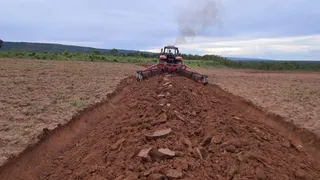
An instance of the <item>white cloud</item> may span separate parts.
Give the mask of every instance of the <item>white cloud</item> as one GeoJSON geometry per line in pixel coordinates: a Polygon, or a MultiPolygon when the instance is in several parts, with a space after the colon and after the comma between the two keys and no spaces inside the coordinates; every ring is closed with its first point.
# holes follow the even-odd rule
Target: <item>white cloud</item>
{"type": "Polygon", "coordinates": [[[313,35],[309,36],[288,37],[272,38],[266,38],[252,39],[236,41],[220,41],[211,43],[203,44],[203,54],[217,54],[227,56],[259,56],[264,55],[264,53],[270,52],[293,53],[307,53],[311,51],[316,51],[320,50],[320,35],[313,35]],[[223,46],[224,48],[218,47],[223,46]]]}
{"type": "Polygon", "coordinates": [[[156,48],[152,49],[140,50],[139,51],[151,52],[155,53],[159,53],[161,50],[161,48],[156,48]]]}
{"type": "MultiPolygon", "coordinates": [[[[240,40],[230,40],[230,38],[223,39],[199,37],[196,41],[185,44],[178,46],[181,50],[182,53],[197,52],[202,55],[207,54],[212,54],[224,56],[232,56],[251,57],[270,58],[270,55],[267,54],[271,52],[274,53],[293,54],[293,55],[298,53],[305,54],[309,52],[320,51],[320,34],[318,35],[303,36],[291,37],[267,38],[263,38],[240,40]]],[[[151,47],[148,51],[154,52],[158,52],[162,47],[151,47]]],[[[300,59],[305,59],[301,56],[296,58],[294,57],[290,57],[291,60],[300,59]]]]}

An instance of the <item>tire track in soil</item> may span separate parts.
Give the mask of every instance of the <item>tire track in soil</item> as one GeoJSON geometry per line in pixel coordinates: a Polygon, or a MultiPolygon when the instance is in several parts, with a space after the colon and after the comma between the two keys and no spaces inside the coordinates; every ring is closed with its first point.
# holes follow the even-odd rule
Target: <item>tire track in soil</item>
{"type": "MultiPolygon", "coordinates": [[[[306,151],[298,146],[295,141],[290,141],[266,124],[275,123],[267,119],[279,120],[279,117],[268,115],[255,108],[249,103],[245,103],[241,99],[226,92],[214,85],[203,86],[183,77],[172,76],[168,77],[159,76],[137,83],[134,78],[124,80],[116,92],[110,96],[108,101],[94,106],[74,117],[70,123],[55,130],[46,132],[42,137],[42,141],[34,147],[30,147],[20,156],[0,168],[0,179],[23,179],[27,180],[42,179],[118,179],[169,179],[173,178],[192,179],[320,179],[320,167],[306,151]],[[157,138],[146,136],[156,131],[171,128],[170,133],[157,138]],[[145,158],[137,156],[141,150],[148,147],[152,148],[145,158]],[[167,148],[175,152],[174,158],[169,152],[159,153],[158,148],[167,148]]],[[[294,135],[293,131],[277,128],[284,134],[289,132],[294,135]]],[[[289,136],[295,140],[294,136],[289,136]]]]}

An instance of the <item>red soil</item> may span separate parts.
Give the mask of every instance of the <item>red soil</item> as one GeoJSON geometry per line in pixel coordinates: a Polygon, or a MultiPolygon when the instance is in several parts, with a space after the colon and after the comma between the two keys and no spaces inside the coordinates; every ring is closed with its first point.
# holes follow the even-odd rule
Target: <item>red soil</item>
{"type": "Polygon", "coordinates": [[[320,167],[316,161],[317,154],[301,140],[304,135],[290,129],[289,124],[274,124],[281,122],[281,118],[263,112],[243,100],[224,91],[214,85],[203,86],[183,77],[167,77],[159,76],[138,83],[133,79],[127,79],[123,81],[117,93],[110,95],[109,101],[94,106],[82,113],[67,124],[51,132],[46,129],[42,137],[43,141],[36,146],[25,151],[22,155],[3,166],[0,170],[0,179],[31,179],[131,179],[169,179],[173,178],[192,179],[320,179],[320,167]],[[154,131],[171,128],[170,133],[156,138],[150,136],[154,131]],[[172,156],[170,152],[165,155],[159,152],[158,148],[167,148],[175,152],[172,156]],[[139,157],[139,152],[145,148],[152,148],[150,152],[145,154],[145,158],[139,157]],[[288,138],[288,132],[295,135],[290,141],[288,138]]]}
{"type": "Polygon", "coordinates": [[[121,79],[132,75],[139,67],[131,64],[119,63],[92,62],[78,61],[66,61],[22,59],[1,59],[0,62],[0,166],[6,162],[10,157],[15,156],[20,153],[29,145],[37,142],[37,137],[41,132],[43,128],[54,129],[59,124],[64,124],[68,122],[75,113],[89,105],[102,101],[109,93],[114,91],[121,79]]]}

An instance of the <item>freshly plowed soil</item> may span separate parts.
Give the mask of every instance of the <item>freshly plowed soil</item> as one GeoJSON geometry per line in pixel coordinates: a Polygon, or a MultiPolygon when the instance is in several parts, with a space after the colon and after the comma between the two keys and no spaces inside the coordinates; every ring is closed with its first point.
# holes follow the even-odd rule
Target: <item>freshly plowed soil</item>
{"type": "Polygon", "coordinates": [[[0,59],[0,165],[6,162],[9,158],[18,154],[24,150],[27,146],[38,141],[37,137],[44,127],[50,129],[56,128],[58,124],[65,124],[80,110],[91,104],[99,102],[108,94],[114,91],[120,80],[133,74],[139,67],[131,64],[117,63],[94,62],[76,61],[65,61],[21,59],[0,59]]]}
{"type": "MultiPolygon", "coordinates": [[[[0,179],[10,180],[15,179],[33,180],[38,179],[93,179],[97,180],[110,179],[169,179],[173,178],[192,179],[320,179],[320,167],[314,159],[314,154],[310,154],[310,147],[302,147],[304,142],[299,141],[299,136],[303,136],[302,132],[296,133],[294,137],[290,140],[284,125],[282,131],[277,132],[272,126],[280,126],[272,122],[280,121],[279,117],[268,115],[237,97],[233,96],[214,85],[203,86],[183,77],[169,76],[158,76],[138,83],[133,79],[125,79],[118,90],[109,101],[92,107],[82,113],[81,117],[75,118],[66,125],[52,132],[46,130],[43,134],[43,142],[25,152],[19,157],[2,167],[0,171],[0,179]]],[[[296,132],[291,131],[291,136],[296,132]]]]}
{"type": "Polygon", "coordinates": [[[269,71],[241,69],[217,69],[209,68],[198,70],[209,75],[209,82],[214,83],[218,85],[225,90],[249,100],[255,104],[264,108],[270,112],[275,113],[285,118],[287,122],[292,122],[298,126],[309,130],[316,134],[320,137],[320,72],[303,72],[269,71]]]}

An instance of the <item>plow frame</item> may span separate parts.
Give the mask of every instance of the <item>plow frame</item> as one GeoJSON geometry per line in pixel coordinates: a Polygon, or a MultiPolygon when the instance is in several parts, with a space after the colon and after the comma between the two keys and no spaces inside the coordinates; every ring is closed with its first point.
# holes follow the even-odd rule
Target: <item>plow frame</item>
{"type": "Polygon", "coordinates": [[[190,78],[196,81],[196,82],[200,82],[205,85],[209,84],[208,83],[208,79],[207,81],[208,76],[200,73],[195,70],[184,64],[161,63],[156,63],[158,64],[151,65],[142,70],[138,70],[136,75],[138,75],[136,77],[138,81],[142,81],[142,80],[152,76],[157,75],[168,73],[176,73],[179,75],[186,76],[184,77],[190,78]]]}

